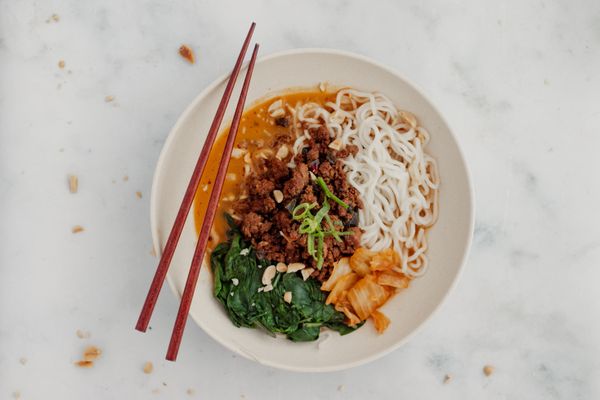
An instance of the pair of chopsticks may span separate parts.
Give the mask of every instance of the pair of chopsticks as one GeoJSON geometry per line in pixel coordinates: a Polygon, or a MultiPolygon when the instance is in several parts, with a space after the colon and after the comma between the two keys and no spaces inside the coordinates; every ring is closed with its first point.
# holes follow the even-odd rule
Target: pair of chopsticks
{"type": "MultiPolygon", "coordinates": [[[[193,172],[166,244],[135,328],[139,331],[145,332],[147,328],[170,264],[200,181],[212,147],[219,129],[241,68],[256,24],[253,22],[246,37],[216,112],[204,144],[193,172]]],[[[211,227],[213,223],[231,154],[241,118],[258,51],[259,45],[255,44],[229,131],[224,151],[213,186],[205,215],[188,274],[187,279],[168,348],[166,359],[172,361],[176,360],[193,297],[202,262],[206,248],[211,227]]]]}

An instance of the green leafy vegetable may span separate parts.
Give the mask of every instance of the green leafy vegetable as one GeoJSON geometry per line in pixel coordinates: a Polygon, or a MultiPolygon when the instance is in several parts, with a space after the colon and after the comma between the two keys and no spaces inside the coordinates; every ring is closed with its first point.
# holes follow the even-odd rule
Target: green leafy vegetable
{"type": "MultiPolygon", "coordinates": [[[[277,273],[272,282],[273,290],[266,292],[258,290],[262,287],[262,275],[269,262],[257,259],[254,250],[243,241],[239,232],[233,221],[229,221],[232,228],[228,233],[229,241],[219,244],[211,254],[211,265],[214,276],[214,295],[225,308],[231,321],[237,326],[263,329],[271,334],[284,333],[291,341],[310,341],[318,339],[322,326],[338,331],[342,336],[352,332],[359,327],[350,327],[344,324],[345,316],[330,305],[325,304],[325,295],[320,289],[319,283],[311,278],[305,281],[296,273],[277,273]],[[292,292],[292,299],[290,304],[284,301],[284,292],[292,292]],[[240,254],[245,249],[250,249],[247,255],[240,254]]],[[[322,248],[322,234],[318,240],[318,246],[322,248]]]]}

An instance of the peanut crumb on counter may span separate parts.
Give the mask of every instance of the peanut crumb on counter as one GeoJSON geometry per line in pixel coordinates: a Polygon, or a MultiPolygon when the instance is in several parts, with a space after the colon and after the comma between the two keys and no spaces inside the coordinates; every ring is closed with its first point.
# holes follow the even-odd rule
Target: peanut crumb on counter
{"type": "Polygon", "coordinates": [[[104,102],[108,102],[106,103],[114,101],[115,97],[114,99],[114,96],[110,95],[106,95],[104,100],[106,101],[104,102]]]}
{"type": "Polygon", "coordinates": [[[122,179],[124,181],[128,181],[129,179],[128,175],[124,175],[122,179]]]}
{"type": "Polygon", "coordinates": [[[97,359],[101,354],[102,353],[100,349],[95,346],[89,346],[84,350],[83,359],[86,361],[93,361],[97,359]]]}
{"type": "Polygon", "coordinates": [[[59,60],[58,65],[58,66],[60,69],[64,69],[66,64],[65,65],[65,61],[63,60],[59,60]]]}
{"type": "Polygon", "coordinates": [[[55,22],[59,22],[60,20],[60,16],[57,14],[53,14],[44,22],[48,23],[55,22]]]}
{"type": "Polygon", "coordinates": [[[138,199],[141,199],[142,197],[142,192],[140,191],[136,191],[136,193],[135,194],[138,199]]]}
{"type": "Polygon", "coordinates": [[[444,377],[443,382],[445,384],[449,383],[451,381],[452,377],[452,375],[448,374],[447,373],[444,377]]]}
{"type": "Polygon", "coordinates": [[[89,331],[83,331],[78,329],[76,332],[77,337],[81,339],[86,339],[91,337],[91,335],[89,331]]]}
{"type": "Polygon", "coordinates": [[[145,363],[143,367],[143,371],[145,374],[149,374],[153,372],[153,363],[148,361],[148,362],[145,363]]]}
{"type": "Polygon", "coordinates": [[[89,368],[93,367],[93,361],[84,360],[80,360],[80,361],[75,362],[75,365],[81,368],[89,368]]]}
{"type": "Polygon", "coordinates": [[[193,52],[191,48],[185,44],[180,46],[179,50],[179,54],[187,61],[191,64],[195,64],[195,57],[193,52]]]}
{"type": "Polygon", "coordinates": [[[490,377],[488,376],[492,375],[495,369],[492,365],[485,365],[483,368],[483,372],[486,376],[490,377]]]}
{"type": "Polygon", "coordinates": [[[68,180],[69,178],[69,189],[70,193],[77,193],[78,189],[78,177],[75,175],[69,175],[68,180]]]}
{"type": "Polygon", "coordinates": [[[191,396],[193,396],[195,394],[195,390],[192,388],[188,388],[186,391],[187,394],[191,396]]]}
{"type": "Polygon", "coordinates": [[[26,359],[28,358],[22,357],[19,360],[20,364],[22,365],[26,365],[28,360],[26,359]]]}
{"type": "Polygon", "coordinates": [[[83,227],[79,225],[74,225],[72,229],[72,233],[76,234],[84,231],[84,229],[83,227]]]}

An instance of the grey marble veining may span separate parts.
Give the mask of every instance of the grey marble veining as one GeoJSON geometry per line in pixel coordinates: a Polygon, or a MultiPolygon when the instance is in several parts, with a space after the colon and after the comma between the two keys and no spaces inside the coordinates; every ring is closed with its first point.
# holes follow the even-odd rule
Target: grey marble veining
{"type": "Polygon", "coordinates": [[[511,399],[592,399],[600,397],[600,179],[600,3],[591,0],[482,2],[476,1],[279,1],[233,2],[138,0],[123,2],[77,1],[41,2],[0,0],[0,283],[0,398],[19,392],[22,398],[246,398],[511,399]],[[156,261],[150,254],[148,199],[154,165],[164,140],[180,113],[202,88],[229,69],[251,18],[258,22],[256,37],[264,54],[295,47],[331,47],[362,53],[398,70],[422,88],[441,109],[460,139],[471,169],[476,192],[477,221],[473,248],[461,282],[440,313],[408,344],[380,361],[348,371],[321,375],[289,373],[265,368],[229,353],[191,323],[186,332],[185,352],[175,365],[162,361],[177,303],[168,292],[160,298],[149,335],[139,335],[132,329],[156,261]],[[80,370],[72,365],[88,342],[105,351],[93,370],[80,370]],[[188,42],[197,53],[197,63],[191,67],[176,55],[179,44],[188,42]],[[79,194],[69,195],[65,177],[71,172],[80,176],[79,194]],[[146,360],[154,362],[155,372],[145,376],[141,367],[146,360]],[[485,378],[481,369],[486,364],[495,365],[494,375],[485,378]],[[91,331],[91,339],[78,339],[76,329],[91,331]],[[86,231],[74,236],[69,229],[79,223],[86,231]],[[48,20],[54,12],[60,21],[48,20]]]}

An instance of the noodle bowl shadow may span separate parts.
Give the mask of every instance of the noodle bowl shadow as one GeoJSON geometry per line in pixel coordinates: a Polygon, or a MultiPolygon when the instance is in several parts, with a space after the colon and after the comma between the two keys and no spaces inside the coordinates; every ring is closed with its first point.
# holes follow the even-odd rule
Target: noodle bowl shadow
{"type": "MultiPolygon", "coordinates": [[[[248,97],[249,101],[263,100],[289,88],[315,88],[322,81],[337,87],[350,86],[361,90],[383,92],[399,108],[412,112],[432,136],[426,151],[437,160],[441,184],[439,194],[439,217],[435,225],[428,230],[428,251],[429,265],[427,273],[413,281],[408,289],[401,291],[381,309],[392,321],[383,335],[377,334],[371,323],[349,335],[341,336],[334,332],[323,332],[318,342],[294,343],[282,337],[274,339],[261,331],[235,327],[212,294],[212,275],[207,264],[203,265],[190,312],[191,316],[201,328],[222,345],[243,356],[269,366],[293,371],[320,372],[346,369],[374,360],[396,349],[416,333],[441,305],[455,286],[466,259],[472,238],[474,219],[473,193],[466,164],[456,138],[439,112],[420,91],[394,71],[364,57],[335,50],[303,49],[275,54],[261,59],[256,65],[248,97]]],[[[162,251],[225,84],[227,76],[222,76],[203,91],[182,114],[169,135],[159,158],[154,177],[151,200],[151,222],[154,247],[162,251]]],[[[167,277],[169,284],[177,296],[181,297],[196,240],[193,217],[190,213],[167,277]]],[[[231,118],[233,105],[225,118],[231,118]]]]}

